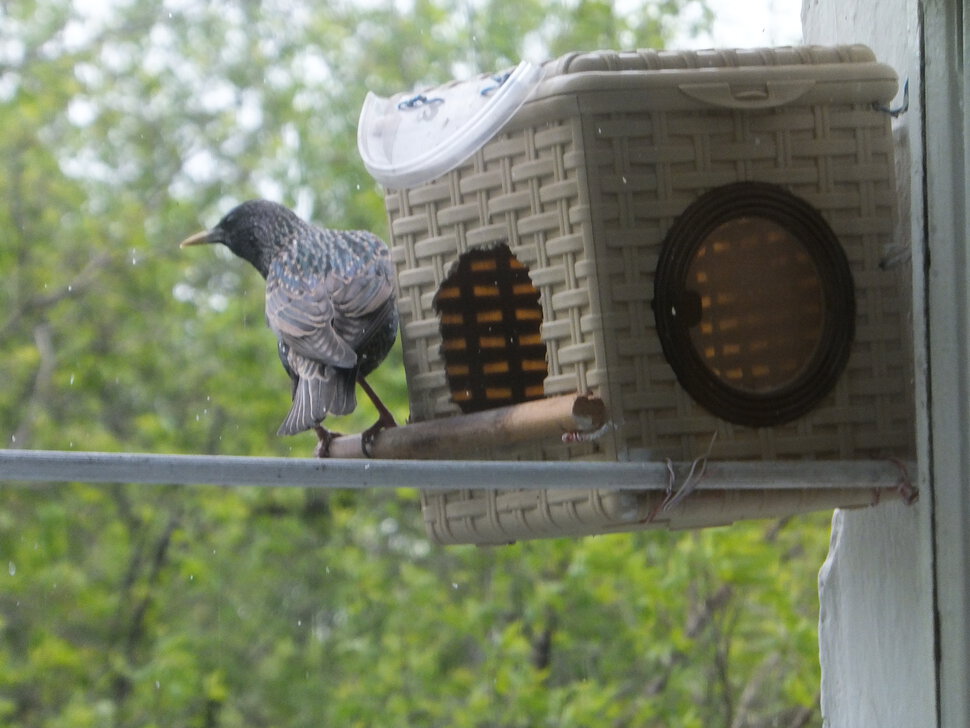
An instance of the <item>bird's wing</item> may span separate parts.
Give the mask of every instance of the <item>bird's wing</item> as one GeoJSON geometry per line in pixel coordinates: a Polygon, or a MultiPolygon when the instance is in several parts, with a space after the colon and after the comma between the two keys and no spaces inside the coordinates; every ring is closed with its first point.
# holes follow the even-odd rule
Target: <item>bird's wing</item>
{"type": "Polygon", "coordinates": [[[356,365],[357,356],[353,348],[334,328],[335,307],[332,299],[334,280],[328,275],[300,279],[295,286],[291,276],[287,277],[273,266],[267,276],[266,303],[266,315],[269,326],[289,349],[303,357],[337,367],[350,368],[356,365]]]}
{"type": "Polygon", "coordinates": [[[379,254],[347,280],[338,279],[333,291],[332,300],[335,314],[333,325],[339,336],[356,351],[385,323],[395,308],[393,284],[393,268],[386,254],[379,254]]]}

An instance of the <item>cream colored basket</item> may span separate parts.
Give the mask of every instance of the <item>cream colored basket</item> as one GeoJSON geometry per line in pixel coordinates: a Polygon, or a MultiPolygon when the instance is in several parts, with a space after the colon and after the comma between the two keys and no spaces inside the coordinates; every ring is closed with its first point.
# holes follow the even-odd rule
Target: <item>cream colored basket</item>
{"type": "MultiPolygon", "coordinates": [[[[891,117],[881,110],[897,93],[896,75],[863,46],[693,52],[604,52],[568,55],[545,65],[532,93],[499,132],[453,169],[423,184],[386,191],[393,258],[397,267],[402,336],[413,420],[420,421],[555,394],[590,392],[604,399],[614,426],[593,443],[537,446],[493,455],[502,458],[690,461],[709,450],[712,459],[852,459],[910,455],[913,445],[908,269],[881,266],[892,241],[895,194],[891,117]],[[490,264],[512,272],[487,280],[490,264]],[[536,389],[536,362],[547,364],[536,389]],[[534,379],[516,388],[526,368],[534,379]],[[463,308],[444,305],[463,295],[463,308]],[[714,280],[725,269],[738,274],[714,280]]],[[[637,528],[649,505],[632,493],[493,493],[458,490],[424,495],[424,511],[430,535],[441,542],[484,541],[637,528]]]]}

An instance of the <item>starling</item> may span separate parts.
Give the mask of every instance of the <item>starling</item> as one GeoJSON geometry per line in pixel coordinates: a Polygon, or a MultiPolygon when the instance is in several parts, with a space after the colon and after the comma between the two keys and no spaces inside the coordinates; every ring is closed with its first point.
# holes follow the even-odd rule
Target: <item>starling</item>
{"type": "Polygon", "coordinates": [[[379,419],[361,438],[368,456],[373,438],[382,428],[394,426],[394,418],[364,379],[384,360],[396,337],[399,319],[393,289],[393,270],[386,245],[377,236],[365,231],[341,231],[317,228],[277,203],[253,199],[234,208],[212,229],[198,233],[181,242],[180,247],[219,242],[253,265],[266,280],[266,315],[268,326],[277,334],[279,359],[292,381],[292,407],[277,433],[290,436],[314,427],[320,441],[316,454],[326,456],[333,435],[319,425],[328,414],[345,415],[356,408],[355,386],[358,382],[378,410],[379,419]]]}

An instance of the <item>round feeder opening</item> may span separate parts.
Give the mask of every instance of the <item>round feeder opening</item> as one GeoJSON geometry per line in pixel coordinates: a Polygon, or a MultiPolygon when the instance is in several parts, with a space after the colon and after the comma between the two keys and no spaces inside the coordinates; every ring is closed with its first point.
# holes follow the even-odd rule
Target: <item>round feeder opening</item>
{"type": "Polygon", "coordinates": [[[701,301],[700,321],[688,328],[691,344],[711,373],[728,386],[751,393],[766,393],[781,390],[799,377],[810,364],[821,341],[824,302],[818,269],[802,245],[787,229],[766,218],[744,217],[721,224],[702,241],[689,262],[684,294],[701,301]]]}
{"type": "Polygon", "coordinates": [[[654,306],[658,333],[666,356],[685,389],[702,405],[727,421],[754,426],[770,426],[791,420],[807,412],[833,388],[846,363],[854,332],[855,306],[851,272],[840,244],[821,214],[802,200],[776,186],[760,183],[738,183],[711,191],[694,202],[673,225],[663,246],[656,274],[654,306]]]}

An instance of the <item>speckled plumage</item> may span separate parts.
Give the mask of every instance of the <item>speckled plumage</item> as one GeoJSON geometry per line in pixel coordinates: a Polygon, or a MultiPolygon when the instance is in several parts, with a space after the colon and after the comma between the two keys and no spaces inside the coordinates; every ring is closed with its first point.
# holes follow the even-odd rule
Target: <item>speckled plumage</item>
{"type": "Polygon", "coordinates": [[[366,231],[341,231],[318,228],[307,223],[285,207],[265,200],[252,200],[233,209],[210,231],[184,243],[219,242],[253,265],[266,280],[266,316],[269,327],[278,335],[280,360],[292,381],[293,405],[277,434],[291,435],[318,425],[329,414],[347,414],[356,407],[355,382],[375,369],[386,356],[396,338],[398,317],[393,288],[393,270],[386,245],[376,236],[366,231]]]}

